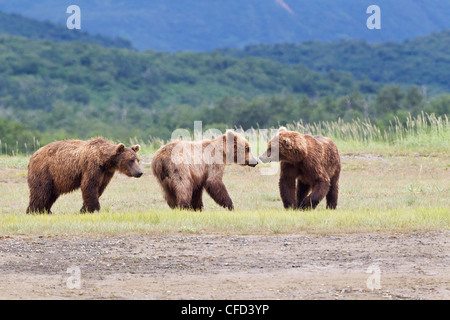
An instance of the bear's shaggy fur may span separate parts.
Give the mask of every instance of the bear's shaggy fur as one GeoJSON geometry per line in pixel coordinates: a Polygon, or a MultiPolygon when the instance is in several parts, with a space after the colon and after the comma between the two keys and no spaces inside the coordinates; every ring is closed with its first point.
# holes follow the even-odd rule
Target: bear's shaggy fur
{"type": "Polygon", "coordinates": [[[280,160],[280,178],[279,182],[280,194],[285,208],[294,208],[305,209],[316,208],[320,201],[326,196],[327,208],[334,209],[337,207],[338,195],[338,185],[341,167],[339,153],[337,147],[331,139],[319,136],[304,135],[296,132],[288,131],[283,127],[281,127],[277,136],[270,140],[267,151],[259,158],[264,163],[280,160]]]}
{"type": "Polygon", "coordinates": [[[251,153],[248,141],[232,131],[229,131],[216,139],[194,142],[177,140],[169,143],[159,149],[152,159],[152,170],[163,190],[164,196],[170,208],[176,208],[202,210],[203,206],[202,198],[203,188],[211,196],[216,203],[225,208],[233,211],[233,203],[222,180],[226,164],[233,163],[244,165],[254,166],[258,163],[251,153]]]}
{"type": "Polygon", "coordinates": [[[81,187],[83,202],[81,212],[92,212],[100,210],[99,198],[102,194],[116,171],[120,172],[130,177],[140,177],[142,172],[138,164],[139,159],[136,153],[140,148],[139,144],[128,149],[122,144],[115,144],[102,138],[95,138],[88,141],[68,140],[53,142],[41,148],[32,155],[28,168],[28,183],[30,191],[30,201],[26,213],[51,213],[51,207],[60,195],[71,192],[81,187]]]}

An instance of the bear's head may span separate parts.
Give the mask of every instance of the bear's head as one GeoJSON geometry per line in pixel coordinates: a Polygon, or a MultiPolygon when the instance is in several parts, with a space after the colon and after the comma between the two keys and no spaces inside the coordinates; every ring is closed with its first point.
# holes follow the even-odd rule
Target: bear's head
{"type": "Polygon", "coordinates": [[[301,140],[299,140],[299,134],[296,132],[289,131],[284,127],[280,127],[277,135],[269,142],[267,150],[259,157],[262,163],[276,162],[281,161],[293,161],[298,160],[299,152],[303,144],[301,140]]]}
{"type": "Polygon", "coordinates": [[[141,177],[143,173],[139,165],[140,160],[136,154],[140,149],[139,145],[132,146],[131,148],[127,148],[122,143],[117,146],[116,151],[117,167],[120,172],[128,176],[137,178],[141,177]]]}
{"type": "Polygon", "coordinates": [[[224,155],[225,159],[225,163],[229,164],[232,163],[254,167],[258,164],[258,162],[251,152],[249,143],[244,137],[237,133],[231,130],[227,130],[227,132],[223,136],[224,147],[225,149],[224,155]]]}

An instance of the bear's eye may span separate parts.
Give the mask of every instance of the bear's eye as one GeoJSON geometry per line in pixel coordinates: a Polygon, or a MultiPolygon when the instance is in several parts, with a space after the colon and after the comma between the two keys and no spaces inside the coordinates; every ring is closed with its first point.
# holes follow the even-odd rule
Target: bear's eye
{"type": "Polygon", "coordinates": [[[247,146],[245,149],[246,152],[249,152],[250,150],[251,149],[247,146]]]}
{"type": "Polygon", "coordinates": [[[131,166],[134,162],[134,160],[129,160],[128,162],[131,166]]]}

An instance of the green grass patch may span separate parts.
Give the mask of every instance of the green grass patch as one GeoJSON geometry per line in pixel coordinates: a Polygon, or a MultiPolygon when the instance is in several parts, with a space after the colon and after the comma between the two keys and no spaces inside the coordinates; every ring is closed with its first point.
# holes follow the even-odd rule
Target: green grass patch
{"type": "Polygon", "coordinates": [[[418,207],[409,209],[397,209],[383,211],[367,209],[355,210],[320,210],[303,212],[291,210],[283,210],[241,211],[225,212],[221,210],[194,212],[179,210],[160,210],[144,212],[103,212],[92,214],[66,214],[44,215],[8,214],[0,216],[0,234],[36,234],[55,235],[62,234],[75,235],[98,234],[129,234],[142,233],[155,235],[200,233],[215,234],[236,234],[240,235],[253,234],[269,235],[274,234],[317,233],[321,234],[334,233],[375,232],[383,231],[408,232],[417,231],[448,230],[450,225],[450,213],[448,208],[423,208],[418,207]]]}

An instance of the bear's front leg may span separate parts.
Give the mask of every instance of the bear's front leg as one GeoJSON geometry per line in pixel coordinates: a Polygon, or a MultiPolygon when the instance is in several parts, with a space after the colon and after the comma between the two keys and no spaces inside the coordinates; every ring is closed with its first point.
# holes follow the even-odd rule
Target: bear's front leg
{"type": "Polygon", "coordinates": [[[193,194],[192,195],[191,206],[193,210],[198,211],[196,210],[202,211],[203,207],[202,196],[203,190],[203,186],[201,186],[194,190],[193,194]]]}
{"type": "Polygon", "coordinates": [[[281,175],[280,178],[279,182],[280,194],[284,207],[284,208],[288,209],[291,208],[295,208],[296,198],[295,200],[296,190],[296,180],[295,176],[281,175]]]}
{"type": "Polygon", "coordinates": [[[80,211],[82,213],[88,212],[91,213],[95,211],[100,211],[99,194],[99,190],[98,179],[90,178],[87,177],[82,179],[81,188],[83,201],[83,205],[80,211]]]}
{"type": "Polygon", "coordinates": [[[309,209],[315,209],[321,200],[325,197],[328,192],[330,187],[330,183],[327,181],[319,181],[313,185],[311,194],[305,198],[302,202],[299,207],[304,210],[309,209]]]}
{"type": "Polygon", "coordinates": [[[98,198],[95,199],[94,197],[86,197],[86,199],[83,195],[83,205],[81,209],[80,208],[80,213],[85,213],[87,212],[92,213],[96,211],[100,211],[100,204],[98,198]]]}
{"type": "Polygon", "coordinates": [[[219,180],[211,179],[213,180],[207,180],[205,184],[205,188],[207,192],[213,199],[216,203],[229,210],[234,210],[233,202],[232,201],[223,182],[219,180]]]}
{"type": "Polygon", "coordinates": [[[309,185],[302,183],[299,179],[297,182],[297,200],[296,205],[297,203],[297,208],[300,207],[304,200],[308,195],[311,190],[311,188],[309,185]]]}
{"type": "Polygon", "coordinates": [[[298,170],[295,166],[290,163],[285,162],[281,162],[280,167],[280,178],[279,183],[280,195],[285,209],[295,208],[296,204],[296,179],[298,175],[298,170]]]}

